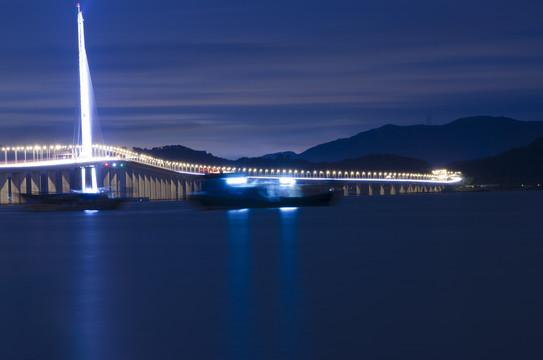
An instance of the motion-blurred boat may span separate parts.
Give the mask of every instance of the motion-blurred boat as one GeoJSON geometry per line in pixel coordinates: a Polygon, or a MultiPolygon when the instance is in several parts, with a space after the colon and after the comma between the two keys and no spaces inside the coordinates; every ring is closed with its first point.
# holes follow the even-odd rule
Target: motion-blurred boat
{"type": "Polygon", "coordinates": [[[73,193],[49,194],[21,194],[26,203],[28,209],[34,211],[61,211],[100,210],[110,210],[115,209],[126,199],[118,198],[114,198],[108,193],[101,192],[95,193],[71,192],[73,193]]]}
{"type": "Polygon", "coordinates": [[[323,206],[332,204],[335,193],[326,187],[311,185],[299,185],[293,178],[249,178],[241,176],[207,175],[202,185],[202,192],[194,194],[191,199],[203,207],[213,209],[267,208],[284,207],[323,206]]]}

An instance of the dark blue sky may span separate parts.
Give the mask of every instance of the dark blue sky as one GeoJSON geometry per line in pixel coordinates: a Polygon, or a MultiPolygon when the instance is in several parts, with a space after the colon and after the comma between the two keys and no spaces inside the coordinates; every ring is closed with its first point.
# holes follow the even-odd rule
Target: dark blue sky
{"type": "MultiPolygon", "coordinates": [[[[400,0],[378,1],[285,1],[135,0],[128,2],[105,0],[81,0],[85,21],[87,50],[105,144],[130,146],[148,146],[179,144],[225,157],[254,156],[285,150],[302,151],[314,145],[390,123],[404,125],[425,123],[430,113],[433,124],[441,124],[469,115],[505,115],[521,120],[543,120],[543,3],[536,1],[408,1],[400,0]]],[[[0,19],[0,144],[10,145],[72,143],[78,100],[76,1],[63,0],[50,2],[10,1],[2,5],[0,19]]]]}

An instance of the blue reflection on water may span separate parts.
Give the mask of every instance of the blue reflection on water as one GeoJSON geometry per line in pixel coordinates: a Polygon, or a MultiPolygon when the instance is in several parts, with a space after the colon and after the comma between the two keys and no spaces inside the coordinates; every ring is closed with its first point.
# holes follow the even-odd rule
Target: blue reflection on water
{"type": "Polygon", "coordinates": [[[253,348],[255,343],[253,338],[254,334],[254,313],[251,287],[250,254],[249,209],[242,209],[240,210],[229,210],[227,213],[228,225],[229,271],[228,322],[228,340],[227,348],[231,359],[250,359],[255,352],[253,348]]]}
{"type": "Polygon", "coordinates": [[[95,360],[104,358],[103,350],[103,341],[107,336],[103,322],[105,315],[103,309],[104,300],[103,287],[105,279],[103,266],[104,264],[102,250],[101,236],[96,215],[97,211],[85,210],[85,216],[81,218],[81,231],[79,232],[80,238],[74,240],[78,246],[78,274],[75,278],[78,283],[74,285],[77,290],[76,297],[76,312],[75,339],[77,359],[87,360],[95,360]]]}
{"type": "Polygon", "coordinates": [[[301,304],[300,293],[299,265],[297,208],[280,208],[281,245],[280,252],[281,271],[280,304],[280,327],[282,331],[280,335],[281,349],[281,359],[290,358],[294,359],[299,358],[300,352],[300,308],[301,304]]]}

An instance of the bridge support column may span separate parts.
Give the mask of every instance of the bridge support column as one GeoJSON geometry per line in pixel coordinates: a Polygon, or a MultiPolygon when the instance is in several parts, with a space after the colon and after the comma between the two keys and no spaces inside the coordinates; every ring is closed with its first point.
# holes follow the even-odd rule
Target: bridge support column
{"type": "Polygon", "coordinates": [[[116,169],[110,169],[109,172],[110,189],[112,193],[113,193],[115,197],[119,197],[120,195],[119,180],[118,176],[117,171],[116,169]]]}
{"type": "Polygon", "coordinates": [[[161,200],[167,200],[167,187],[166,180],[164,176],[160,176],[160,184],[161,196],[161,200]]]}
{"type": "Polygon", "coordinates": [[[121,167],[118,171],[119,194],[119,195],[122,199],[127,197],[127,193],[129,177],[127,175],[125,167],[121,167]]]}
{"type": "Polygon", "coordinates": [[[57,193],[57,185],[56,187],[57,181],[57,171],[53,170],[54,171],[48,171],[47,174],[47,185],[48,193],[51,194],[57,193]]]}
{"type": "Polygon", "coordinates": [[[154,182],[154,200],[161,200],[160,180],[161,179],[157,176],[152,176],[152,178],[154,182]]]}
{"type": "Polygon", "coordinates": [[[144,197],[147,197],[150,201],[152,197],[151,194],[151,180],[148,173],[143,173],[142,176],[143,184],[144,197]]]}
{"type": "Polygon", "coordinates": [[[356,195],[359,196],[361,195],[361,186],[360,184],[356,184],[356,195]]]}
{"type": "Polygon", "coordinates": [[[343,184],[343,195],[345,196],[349,196],[349,187],[346,183],[344,186],[343,184]]]}
{"type": "Polygon", "coordinates": [[[380,188],[380,195],[385,195],[385,190],[383,185],[381,183],[380,188]]]}
{"type": "Polygon", "coordinates": [[[41,173],[39,172],[31,172],[30,180],[31,182],[31,194],[39,194],[41,191],[41,173]]]}
{"type": "Polygon", "coordinates": [[[170,196],[170,200],[177,200],[177,198],[176,193],[177,195],[176,183],[175,179],[172,177],[171,176],[168,180],[168,181],[170,192],[169,191],[170,196]]]}
{"type": "Polygon", "coordinates": [[[373,196],[371,195],[375,195],[374,194],[373,188],[371,184],[368,184],[368,195],[373,196]]]}
{"type": "Polygon", "coordinates": [[[190,181],[185,181],[185,185],[186,197],[187,198],[191,195],[193,191],[192,190],[192,182],[190,181]]]}
{"type": "Polygon", "coordinates": [[[0,204],[9,204],[9,178],[9,174],[5,173],[1,174],[0,175],[0,204]]]}
{"type": "Polygon", "coordinates": [[[106,191],[111,191],[110,172],[109,167],[108,169],[107,167],[103,169],[102,180],[104,185],[103,186],[108,190],[106,191]]]}
{"type": "Polygon", "coordinates": [[[64,169],[66,170],[61,170],[61,189],[62,193],[66,193],[70,192],[70,170],[64,169]]]}
{"type": "Polygon", "coordinates": [[[132,196],[135,198],[139,197],[139,180],[138,171],[137,169],[133,169],[131,170],[132,176],[132,196]]]}
{"type": "Polygon", "coordinates": [[[399,192],[399,194],[404,194],[406,193],[405,189],[403,185],[400,185],[399,192]]]}
{"type": "Polygon", "coordinates": [[[390,195],[394,195],[396,194],[396,190],[394,184],[390,184],[390,195]]]}
{"type": "Polygon", "coordinates": [[[130,169],[131,185],[132,186],[131,193],[130,197],[134,198],[139,196],[138,193],[138,186],[139,184],[135,169],[130,169]]]}
{"type": "Polygon", "coordinates": [[[11,177],[11,202],[14,204],[18,204],[22,202],[21,194],[27,192],[26,187],[26,173],[13,173],[11,177]]]}
{"type": "Polygon", "coordinates": [[[178,201],[182,201],[185,200],[185,193],[184,180],[177,179],[177,199],[178,201]]]}
{"type": "Polygon", "coordinates": [[[152,200],[156,200],[156,180],[153,175],[147,174],[149,179],[149,199],[152,200]]]}
{"type": "Polygon", "coordinates": [[[144,173],[140,170],[138,174],[138,181],[140,185],[139,184],[138,196],[140,197],[144,197],[149,198],[149,196],[147,190],[147,185],[145,181],[145,173],[144,173]]]}
{"type": "Polygon", "coordinates": [[[155,177],[155,184],[156,190],[155,199],[158,200],[163,200],[162,187],[162,178],[160,175],[155,177]]]}

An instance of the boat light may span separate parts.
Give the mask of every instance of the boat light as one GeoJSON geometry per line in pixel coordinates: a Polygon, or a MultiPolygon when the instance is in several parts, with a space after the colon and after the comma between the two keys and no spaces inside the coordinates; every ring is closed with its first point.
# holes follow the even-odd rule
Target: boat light
{"type": "Polygon", "coordinates": [[[279,181],[282,186],[292,186],[296,184],[296,180],[291,178],[280,178],[279,181]]]}
{"type": "Polygon", "coordinates": [[[229,185],[237,185],[246,184],[247,182],[247,178],[245,177],[228,177],[230,178],[226,178],[226,183],[229,185]]]}

